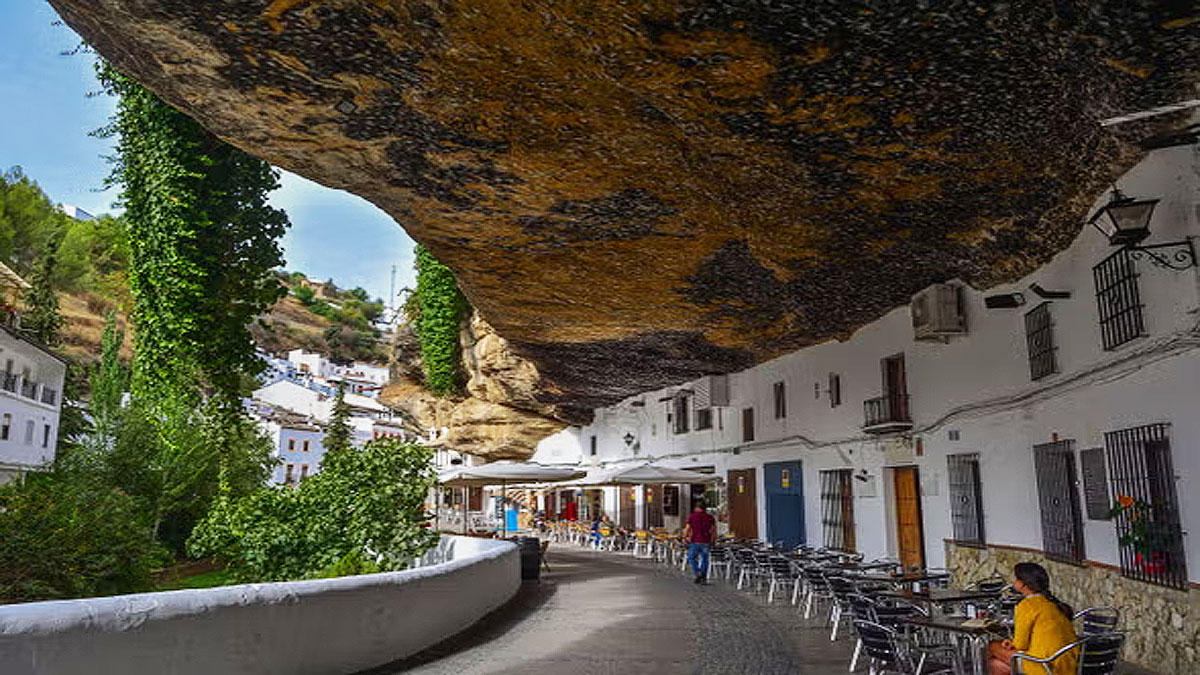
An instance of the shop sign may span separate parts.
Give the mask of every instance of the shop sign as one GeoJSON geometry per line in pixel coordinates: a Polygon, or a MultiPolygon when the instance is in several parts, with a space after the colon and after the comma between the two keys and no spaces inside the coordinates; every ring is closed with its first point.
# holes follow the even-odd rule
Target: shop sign
{"type": "Polygon", "coordinates": [[[790,488],[790,469],[781,469],[781,488],[790,488]]]}

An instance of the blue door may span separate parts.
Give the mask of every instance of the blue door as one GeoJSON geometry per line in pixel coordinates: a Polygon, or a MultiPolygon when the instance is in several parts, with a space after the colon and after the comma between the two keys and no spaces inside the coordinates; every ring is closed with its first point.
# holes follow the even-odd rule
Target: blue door
{"type": "Polygon", "coordinates": [[[804,510],[800,461],[768,463],[764,465],[764,478],[767,515],[767,538],[770,543],[777,544],[791,548],[805,543],[804,510]]]}

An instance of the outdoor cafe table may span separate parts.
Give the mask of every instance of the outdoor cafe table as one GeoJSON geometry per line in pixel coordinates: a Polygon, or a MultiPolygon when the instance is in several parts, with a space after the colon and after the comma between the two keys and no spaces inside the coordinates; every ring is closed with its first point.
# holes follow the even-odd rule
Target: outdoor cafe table
{"type": "Polygon", "coordinates": [[[867,572],[873,570],[880,570],[893,569],[897,567],[897,562],[838,562],[825,565],[825,567],[852,572],[867,572]]]}
{"type": "Polygon", "coordinates": [[[888,574],[861,574],[856,576],[856,580],[898,585],[915,584],[946,579],[950,577],[950,573],[907,573],[902,575],[888,574]]]}
{"type": "Polygon", "coordinates": [[[990,592],[975,590],[944,588],[932,588],[925,591],[897,590],[876,592],[878,596],[903,599],[908,601],[942,605],[964,603],[979,600],[991,601],[999,597],[1000,592],[990,592]]]}
{"type": "Polygon", "coordinates": [[[945,632],[949,634],[959,641],[968,643],[970,647],[969,651],[972,675],[984,675],[986,671],[987,651],[988,642],[992,639],[999,639],[1006,636],[1005,630],[998,624],[992,623],[979,627],[964,625],[969,619],[965,617],[941,617],[937,618],[920,616],[903,619],[904,624],[925,630],[945,632]]]}

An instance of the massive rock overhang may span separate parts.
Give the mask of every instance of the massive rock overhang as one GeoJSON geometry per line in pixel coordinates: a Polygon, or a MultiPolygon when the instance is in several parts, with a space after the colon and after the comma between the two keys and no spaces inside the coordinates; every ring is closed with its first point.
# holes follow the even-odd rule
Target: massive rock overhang
{"type": "Polygon", "coordinates": [[[290,171],[370,199],[455,271],[472,304],[541,372],[540,405],[573,422],[630,394],[711,373],[735,370],[865,325],[931,282],[957,277],[982,288],[1029,273],[1076,236],[1092,201],[1144,152],[1144,139],[1179,129],[1183,113],[1103,128],[1100,119],[1196,97],[1199,23],[1192,3],[1102,1],[951,4],[919,1],[866,5],[838,0],[763,2],[678,2],[349,0],[50,0],[64,19],[108,59],[225,139],[290,171]]]}

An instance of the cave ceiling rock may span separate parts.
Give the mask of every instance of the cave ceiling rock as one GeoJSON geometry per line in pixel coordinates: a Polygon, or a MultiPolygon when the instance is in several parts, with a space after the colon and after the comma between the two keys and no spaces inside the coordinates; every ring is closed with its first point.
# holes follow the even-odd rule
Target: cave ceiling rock
{"type": "Polygon", "coordinates": [[[1121,0],[983,3],[702,0],[613,1],[251,0],[50,0],[62,17],[104,57],[227,140],[279,166],[371,200],[454,270],[472,304],[540,374],[537,401],[571,422],[634,393],[749,365],[855,329],[877,318],[929,283],[957,277],[981,289],[1028,274],[1075,238],[1090,204],[1145,152],[1140,141],[1179,126],[1180,114],[1102,129],[1101,119],[1195,97],[1199,68],[1194,4],[1121,0]]]}

